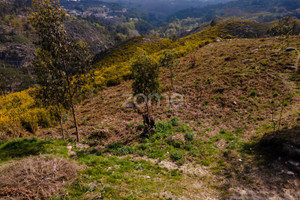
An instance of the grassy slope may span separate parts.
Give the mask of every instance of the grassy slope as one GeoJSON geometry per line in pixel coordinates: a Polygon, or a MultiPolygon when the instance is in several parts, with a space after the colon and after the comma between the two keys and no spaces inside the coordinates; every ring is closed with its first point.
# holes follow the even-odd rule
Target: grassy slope
{"type": "MultiPolygon", "coordinates": [[[[77,153],[78,162],[90,166],[69,189],[69,198],[88,198],[101,195],[104,199],[112,198],[117,199],[178,198],[197,199],[238,197],[267,198],[273,196],[287,199],[299,195],[296,189],[300,181],[281,172],[287,169],[279,162],[270,162],[263,157],[261,152],[256,151],[256,144],[264,134],[273,131],[271,117],[272,107],[271,100],[276,101],[275,118],[279,120],[280,110],[279,104],[283,99],[288,103],[283,111],[281,129],[296,128],[299,112],[299,76],[295,73],[298,56],[297,51],[287,52],[281,51],[287,46],[299,47],[300,43],[299,37],[291,37],[287,42],[284,38],[254,39],[239,39],[225,40],[205,46],[179,59],[179,63],[175,70],[175,92],[185,96],[185,106],[177,108],[169,108],[165,106],[154,108],[153,112],[158,122],[155,134],[146,140],[141,140],[138,136],[140,132],[138,128],[142,123],[141,117],[131,108],[123,108],[122,104],[127,99],[122,94],[131,92],[130,81],[126,81],[116,86],[107,88],[94,98],[87,100],[78,108],[84,142],[92,146],[91,150],[84,150],[77,153]],[[196,66],[191,65],[195,59],[196,66]],[[282,192],[282,186],[287,189],[282,192]],[[123,157],[129,153],[130,157],[123,157]]],[[[162,70],[161,81],[163,86],[162,91],[168,93],[169,83],[168,71],[162,70]]],[[[74,131],[70,121],[65,123],[70,134],[74,131]]]]}
{"type": "Polygon", "coordinates": [[[163,50],[175,50],[175,51],[179,58],[196,49],[202,47],[221,38],[244,37],[258,37],[264,35],[269,27],[268,25],[256,23],[250,21],[231,19],[217,26],[211,27],[191,35],[179,39],[174,41],[167,39],[149,36],[141,36],[131,39],[113,47],[98,55],[95,63],[96,71],[96,85],[100,86],[107,85],[112,85],[119,84],[124,78],[126,79],[130,74],[130,66],[139,52],[138,49],[142,49],[155,58],[159,59],[163,50]]]}
{"type": "MultiPolygon", "coordinates": [[[[168,115],[176,116],[185,121],[193,121],[198,130],[201,130],[201,126],[197,127],[197,123],[204,124],[208,128],[220,126],[217,131],[221,128],[233,130],[239,128],[246,128],[252,130],[263,123],[269,122],[271,112],[270,107],[270,103],[276,93],[280,93],[278,97],[274,98],[277,103],[282,99],[286,98],[290,106],[294,105],[297,96],[289,79],[290,73],[295,70],[294,65],[298,55],[296,51],[284,53],[282,53],[282,47],[289,45],[297,46],[299,42],[299,38],[295,37],[290,39],[289,44],[281,39],[244,39],[225,40],[221,42],[211,44],[189,54],[182,58],[178,59],[179,63],[175,70],[175,92],[185,95],[186,107],[172,110],[164,106],[153,111],[159,120],[167,119],[168,115]],[[196,62],[196,67],[192,68],[190,63],[193,58],[196,62]]],[[[83,127],[98,131],[102,129],[107,129],[112,126],[118,129],[118,134],[122,135],[126,135],[131,132],[135,132],[133,128],[127,126],[124,122],[133,123],[137,126],[141,121],[133,109],[121,108],[127,97],[122,94],[131,93],[130,84],[129,80],[117,86],[110,87],[99,93],[97,97],[85,101],[80,107],[81,113],[79,119],[83,119],[83,127]]],[[[169,84],[168,72],[162,69],[161,83],[162,81],[162,92],[168,92],[169,84]]]]}
{"type": "MultiPolygon", "coordinates": [[[[232,39],[210,44],[188,53],[186,40],[194,45],[205,44],[205,40],[198,36],[211,37],[211,33],[222,33],[218,36],[225,36],[229,33],[216,27],[196,35],[179,40],[174,44],[166,43],[182,50],[184,56],[178,59],[179,63],[175,69],[175,92],[185,97],[185,106],[176,108],[162,107],[154,108],[154,114],[158,122],[155,134],[145,141],[139,138],[139,127],[142,123],[141,117],[134,109],[121,107],[126,98],[125,93],[131,93],[131,81],[122,81],[120,85],[106,88],[96,96],[83,102],[78,108],[81,131],[85,142],[93,148],[79,149],[72,143],[75,154],[67,156],[88,167],[71,187],[66,189],[68,193],[66,199],[84,199],[102,196],[105,199],[148,199],[155,198],[218,199],[227,195],[257,195],[252,198],[269,198],[273,193],[276,197],[287,198],[288,194],[297,195],[297,191],[293,189],[297,183],[297,179],[292,178],[296,183],[286,182],[287,177],[275,170],[259,163],[262,159],[256,160],[256,153],[252,144],[259,140],[264,133],[272,131],[271,110],[270,100],[274,99],[276,104],[285,99],[288,105],[284,109],[281,127],[292,128],[297,124],[299,105],[299,78],[295,72],[298,55],[297,51],[287,52],[281,50],[288,46],[300,47],[299,37],[292,37],[287,40],[280,38],[258,39],[232,39]],[[288,189],[285,193],[281,190],[282,186],[288,189]],[[125,157],[128,153],[132,156],[125,157]]],[[[145,48],[149,47],[150,54],[154,55],[161,50],[155,45],[160,43],[161,39],[147,38],[145,43],[134,42],[133,48],[125,43],[119,47],[127,49],[123,57],[109,57],[120,52],[119,48],[111,49],[112,54],[107,54],[100,62],[115,58],[117,65],[130,64],[135,54],[136,44],[145,48]]],[[[37,141],[32,150],[26,151],[26,155],[42,153],[53,153],[65,157],[66,143],[37,141]],[[54,152],[44,145],[51,145],[63,151],[54,152]]],[[[162,68],[161,80],[162,92],[169,93],[169,73],[162,68]]],[[[58,137],[59,129],[40,129],[38,136],[42,138],[58,137]],[[51,130],[52,134],[44,134],[51,130]]],[[[1,144],[0,153],[7,160],[11,159],[7,153],[14,145],[1,144]]],[[[65,126],[70,135],[74,130],[72,123],[67,120],[65,126]]],[[[23,154],[17,151],[15,159],[22,158],[23,154]]],[[[276,118],[278,119],[280,108],[276,106],[276,118]]],[[[145,40],[145,36],[138,39],[145,40]]]]}

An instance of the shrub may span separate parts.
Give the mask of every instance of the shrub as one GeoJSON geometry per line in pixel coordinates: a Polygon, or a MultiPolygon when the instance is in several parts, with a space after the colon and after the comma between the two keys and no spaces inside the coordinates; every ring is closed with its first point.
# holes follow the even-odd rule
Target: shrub
{"type": "Polygon", "coordinates": [[[193,145],[189,144],[188,144],[184,146],[184,149],[188,151],[190,151],[194,149],[193,145]]]}
{"type": "Polygon", "coordinates": [[[120,156],[129,154],[133,154],[134,152],[133,148],[129,146],[126,146],[119,148],[116,153],[116,155],[120,156]]]}
{"type": "Polygon", "coordinates": [[[252,90],[250,93],[250,97],[256,97],[257,95],[257,91],[256,90],[252,90]]]}
{"type": "Polygon", "coordinates": [[[169,122],[157,122],[155,125],[155,130],[156,132],[160,132],[162,133],[167,131],[168,130],[172,129],[172,124],[169,122]]]}
{"type": "Polygon", "coordinates": [[[168,144],[171,145],[176,148],[180,148],[184,146],[184,141],[180,140],[176,139],[178,140],[170,140],[169,139],[168,144]]]}
{"type": "Polygon", "coordinates": [[[112,143],[108,145],[108,149],[116,149],[120,148],[124,146],[122,143],[118,142],[114,143],[112,143]]]}
{"type": "Polygon", "coordinates": [[[36,132],[39,125],[43,127],[49,127],[56,122],[55,114],[55,109],[51,107],[45,108],[38,104],[35,99],[35,89],[30,89],[25,91],[19,92],[11,93],[5,96],[0,96],[0,102],[2,103],[0,106],[0,128],[4,128],[5,126],[12,125],[22,126],[26,130],[32,133],[36,132]]]}
{"type": "Polygon", "coordinates": [[[132,154],[134,152],[133,148],[129,146],[125,146],[122,144],[118,142],[117,143],[113,143],[108,146],[108,151],[114,154],[119,156],[123,155],[132,154]]]}
{"type": "Polygon", "coordinates": [[[194,138],[194,134],[192,133],[186,133],[185,138],[187,141],[192,141],[194,138]]]}
{"type": "Polygon", "coordinates": [[[20,117],[20,121],[23,128],[29,132],[33,133],[34,134],[35,134],[38,128],[38,117],[31,112],[29,112],[24,114],[20,117]]]}
{"type": "Polygon", "coordinates": [[[173,117],[175,118],[171,119],[171,122],[172,126],[178,126],[179,125],[179,121],[177,117],[173,117]]]}
{"type": "Polygon", "coordinates": [[[175,152],[171,152],[170,156],[171,160],[176,161],[177,161],[183,158],[183,153],[179,151],[173,151],[175,152]]]}
{"type": "Polygon", "coordinates": [[[274,98],[279,96],[280,95],[276,90],[273,94],[273,96],[274,98]]]}

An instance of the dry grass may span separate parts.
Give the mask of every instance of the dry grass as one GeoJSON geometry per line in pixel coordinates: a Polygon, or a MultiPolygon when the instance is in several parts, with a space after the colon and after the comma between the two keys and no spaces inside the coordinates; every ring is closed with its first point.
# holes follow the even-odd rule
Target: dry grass
{"type": "MultiPolygon", "coordinates": [[[[295,71],[294,65],[297,58],[297,52],[281,52],[286,42],[280,38],[267,38],[265,39],[242,39],[226,40],[208,45],[178,60],[179,64],[174,70],[176,76],[174,80],[175,92],[185,96],[185,106],[171,109],[163,105],[153,110],[156,120],[166,120],[175,116],[195,129],[195,132],[203,132],[210,135],[218,134],[221,129],[232,131],[243,128],[249,138],[264,124],[270,125],[271,115],[270,103],[275,92],[281,94],[276,99],[277,103],[290,95],[289,106],[284,109],[283,118],[281,127],[291,128],[296,122],[297,118],[295,113],[299,106],[299,97],[291,94],[296,92],[294,84],[289,78],[295,71]],[[254,98],[250,96],[252,91],[258,92],[254,98]],[[194,67],[190,64],[195,62],[194,67]]],[[[78,118],[81,122],[81,133],[85,139],[92,134],[104,136],[101,140],[103,144],[111,143],[116,141],[129,142],[138,134],[137,127],[142,123],[142,119],[135,109],[121,107],[127,97],[122,95],[131,93],[131,82],[127,81],[113,87],[109,87],[101,92],[95,97],[87,100],[82,104],[78,106],[78,118]]],[[[161,80],[162,92],[169,94],[168,90],[170,83],[168,70],[162,69],[161,80]]],[[[300,37],[291,37],[289,46],[300,46],[300,37]]],[[[74,128],[70,120],[64,124],[70,133],[74,132],[74,128]]],[[[279,115],[279,107],[275,113],[279,115]]],[[[42,130],[43,134],[49,130],[42,130]]],[[[59,133],[58,129],[52,131],[59,133]]]]}
{"type": "Polygon", "coordinates": [[[62,194],[62,188],[70,184],[74,179],[81,168],[77,163],[58,158],[53,158],[44,156],[42,157],[29,157],[20,161],[16,161],[10,164],[3,166],[0,172],[0,198],[7,199],[47,199],[54,195],[58,195],[62,194]]]}

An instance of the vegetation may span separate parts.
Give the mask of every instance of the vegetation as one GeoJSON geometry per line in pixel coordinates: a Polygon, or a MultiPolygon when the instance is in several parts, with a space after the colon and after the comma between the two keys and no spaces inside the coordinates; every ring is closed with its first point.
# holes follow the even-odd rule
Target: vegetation
{"type": "MultiPolygon", "coordinates": [[[[299,168],[299,78],[297,74],[300,60],[299,37],[292,34],[299,34],[299,20],[287,18],[268,23],[258,23],[250,20],[228,19],[216,19],[190,31],[182,37],[169,39],[150,36],[140,36],[121,43],[97,55],[94,60],[95,73],[91,68],[87,45],[68,34],[64,12],[56,0],[36,1],[31,21],[38,37],[36,41],[38,48],[33,64],[39,85],[35,88],[13,93],[4,93],[0,98],[0,198],[49,199],[232,199],[246,198],[262,199],[271,198],[280,199],[297,198],[297,187],[299,168]],[[161,94],[159,105],[149,103],[155,100],[155,94],[161,94]],[[167,99],[165,93],[170,92],[169,83],[174,91],[167,99]],[[81,128],[80,143],[77,125],[81,128]],[[63,129],[65,134],[64,140],[60,140],[63,129]],[[169,107],[170,98],[175,107],[169,107]],[[72,114],[74,120],[68,120],[72,114]],[[143,113],[143,119],[138,115],[143,113]]],[[[124,19],[125,24],[117,27],[120,38],[125,38],[131,31],[125,27],[138,23],[133,19],[124,19]]],[[[18,34],[5,34],[0,40],[6,42],[18,34]]],[[[141,31],[147,31],[147,19],[139,23],[141,31]]],[[[252,6],[260,7],[259,2],[251,0],[252,6]]],[[[17,37],[18,42],[28,43],[21,37],[17,37]]],[[[87,23],[99,23],[91,17],[87,23]]],[[[17,27],[17,20],[12,20],[17,27]]],[[[97,28],[103,29],[104,25],[97,28]]]]}
{"type": "MultiPolygon", "coordinates": [[[[145,104],[146,110],[146,114],[143,114],[144,126],[144,134],[148,134],[154,127],[155,122],[151,115],[151,111],[149,107],[151,104],[159,94],[159,66],[157,62],[152,58],[148,56],[145,52],[141,51],[137,59],[132,65],[132,74],[134,82],[133,81],[132,87],[133,93],[136,103],[142,102],[142,104],[145,104]]],[[[140,105],[135,105],[138,106],[140,105]]]]}
{"type": "Polygon", "coordinates": [[[289,15],[292,12],[295,16],[299,15],[295,9],[300,6],[298,0],[291,0],[287,1],[283,0],[264,0],[260,1],[250,0],[242,0],[240,1],[231,1],[224,4],[218,4],[209,6],[202,8],[189,8],[176,13],[171,17],[176,17],[179,19],[184,19],[188,17],[197,18],[201,18],[205,22],[209,21],[217,17],[237,17],[250,18],[255,19],[261,21],[272,21],[278,18],[289,15]],[[239,12],[233,12],[237,10],[239,12]]]}
{"type": "MultiPolygon", "coordinates": [[[[1,129],[6,131],[10,133],[12,137],[16,137],[20,134],[22,137],[22,132],[19,132],[18,127],[22,127],[26,129],[30,132],[35,133],[37,130],[38,126],[45,127],[51,126],[56,124],[55,109],[51,106],[46,108],[40,104],[36,103],[36,90],[32,89],[24,91],[13,93],[0,97],[1,101],[0,108],[1,112],[0,113],[1,118],[0,121],[0,125],[1,129]]],[[[8,136],[5,134],[0,136],[4,139],[8,136]]]]}
{"type": "Polygon", "coordinates": [[[174,49],[173,51],[168,51],[164,50],[163,53],[163,55],[160,60],[160,64],[164,67],[167,67],[170,71],[171,88],[173,89],[174,88],[173,79],[175,75],[174,76],[173,69],[175,65],[174,60],[176,56],[175,53],[174,49]]]}
{"type": "Polygon", "coordinates": [[[35,138],[29,138],[27,139],[16,139],[5,142],[0,144],[0,162],[7,161],[13,159],[21,158],[31,156],[43,154],[52,154],[63,157],[66,157],[68,154],[66,146],[67,142],[60,140],[42,140],[35,138]]]}
{"type": "MultiPolygon", "coordinates": [[[[64,20],[65,14],[57,1],[50,1],[46,0],[41,2],[38,1],[34,2],[36,11],[32,13],[31,22],[40,38],[38,43],[40,47],[36,52],[36,56],[33,62],[36,74],[38,78],[38,83],[41,87],[38,91],[44,102],[58,106],[61,112],[61,108],[71,108],[74,120],[75,129],[76,129],[77,140],[79,143],[79,134],[77,118],[76,117],[74,101],[76,96],[81,92],[86,83],[88,74],[91,70],[90,65],[90,56],[85,44],[68,40],[65,30],[62,24],[64,20]]],[[[62,121],[62,115],[60,114],[60,121],[62,121]]],[[[63,135],[63,127],[61,127],[62,133],[63,135]]]]}

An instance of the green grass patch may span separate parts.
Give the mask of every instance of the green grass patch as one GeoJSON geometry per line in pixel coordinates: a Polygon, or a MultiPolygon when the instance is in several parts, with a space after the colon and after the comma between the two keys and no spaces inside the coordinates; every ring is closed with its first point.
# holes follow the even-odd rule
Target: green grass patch
{"type": "Polygon", "coordinates": [[[67,143],[65,141],[61,140],[42,140],[34,138],[27,138],[23,139],[16,139],[8,141],[5,142],[0,145],[0,161],[7,161],[16,158],[21,158],[26,157],[31,155],[48,154],[52,154],[67,157],[68,153],[68,151],[66,147],[67,143]]]}
{"type": "Polygon", "coordinates": [[[78,159],[78,163],[87,165],[89,167],[82,172],[77,180],[68,189],[68,195],[65,199],[84,199],[93,196],[103,199],[149,199],[149,197],[158,198],[160,191],[166,190],[175,195],[183,191],[171,185],[179,182],[181,177],[179,172],[173,172],[154,164],[149,161],[141,160],[134,160],[129,157],[123,158],[119,158],[115,156],[103,155],[101,156],[87,155],[78,159]]]}

